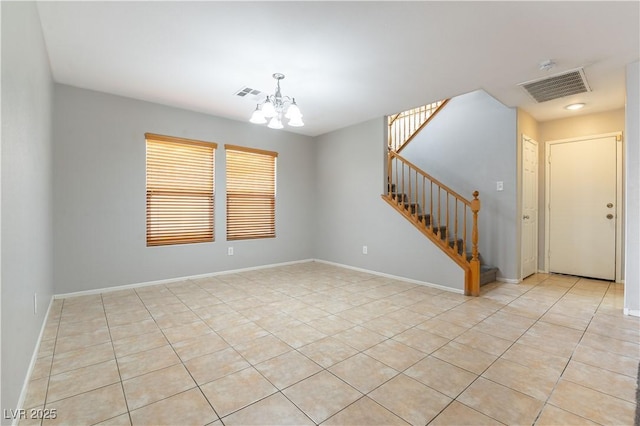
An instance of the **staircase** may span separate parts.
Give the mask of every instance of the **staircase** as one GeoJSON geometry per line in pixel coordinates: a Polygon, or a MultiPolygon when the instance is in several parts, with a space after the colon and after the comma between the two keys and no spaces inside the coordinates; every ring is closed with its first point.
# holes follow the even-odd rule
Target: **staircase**
{"type": "Polygon", "coordinates": [[[400,155],[398,151],[410,141],[433,117],[448,100],[430,104],[438,106],[430,109],[429,114],[423,114],[423,108],[418,108],[401,113],[389,118],[389,146],[387,168],[388,184],[386,193],[381,197],[400,213],[465,271],[465,295],[479,296],[481,285],[495,281],[497,268],[485,265],[478,251],[478,214],[480,207],[479,192],[475,191],[471,200],[466,199],[400,155]],[[407,140],[399,141],[395,139],[398,135],[407,140]],[[409,129],[399,131],[395,128],[409,129]],[[402,123],[409,120],[411,124],[402,123]]]}

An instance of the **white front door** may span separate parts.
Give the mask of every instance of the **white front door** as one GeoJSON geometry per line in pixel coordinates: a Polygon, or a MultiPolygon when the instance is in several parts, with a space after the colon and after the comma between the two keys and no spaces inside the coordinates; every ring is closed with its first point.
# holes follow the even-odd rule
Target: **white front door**
{"type": "Polygon", "coordinates": [[[524,278],[537,272],[538,265],[538,160],[538,142],[523,135],[522,144],[522,213],[521,260],[522,270],[521,277],[524,278]]]}
{"type": "Polygon", "coordinates": [[[615,280],[617,177],[616,136],[608,136],[550,144],[547,154],[549,173],[549,271],[554,272],[610,280],[615,280]]]}

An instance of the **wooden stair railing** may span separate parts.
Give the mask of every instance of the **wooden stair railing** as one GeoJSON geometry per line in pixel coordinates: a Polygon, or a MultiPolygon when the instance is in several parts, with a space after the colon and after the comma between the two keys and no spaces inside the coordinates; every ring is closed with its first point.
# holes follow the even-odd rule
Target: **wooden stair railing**
{"type": "Polygon", "coordinates": [[[448,103],[449,99],[446,99],[398,113],[388,117],[388,143],[389,149],[395,152],[400,152],[403,147],[412,140],[415,135],[427,125],[444,106],[448,103]]]}
{"type": "Polygon", "coordinates": [[[468,200],[393,151],[389,149],[387,166],[388,176],[388,192],[381,197],[397,210],[443,251],[465,271],[465,295],[478,296],[480,292],[480,262],[478,250],[478,213],[480,209],[479,191],[474,191],[472,200],[468,200]]]}

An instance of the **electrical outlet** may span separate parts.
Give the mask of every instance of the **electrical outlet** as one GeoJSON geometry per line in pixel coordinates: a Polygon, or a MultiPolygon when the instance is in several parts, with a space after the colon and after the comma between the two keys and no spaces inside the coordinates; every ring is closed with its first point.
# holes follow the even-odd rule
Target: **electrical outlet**
{"type": "Polygon", "coordinates": [[[367,253],[368,255],[368,248],[365,244],[362,248],[362,253],[366,255],[367,253]]]}
{"type": "Polygon", "coordinates": [[[228,247],[228,254],[229,256],[233,256],[234,254],[234,248],[232,247],[228,247]]]}
{"type": "Polygon", "coordinates": [[[496,188],[497,191],[503,191],[503,186],[504,188],[503,181],[497,181],[496,188]]]}

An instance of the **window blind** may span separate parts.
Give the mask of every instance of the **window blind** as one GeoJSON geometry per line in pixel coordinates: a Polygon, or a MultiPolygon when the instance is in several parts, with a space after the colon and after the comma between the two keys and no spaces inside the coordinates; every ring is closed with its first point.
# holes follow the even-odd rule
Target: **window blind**
{"type": "Polygon", "coordinates": [[[254,239],[275,237],[276,164],[277,153],[273,152],[225,144],[226,159],[227,240],[254,239]]]}
{"type": "Polygon", "coordinates": [[[214,241],[214,175],[215,151],[217,144],[146,133],[146,212],[147,246],[210,242],[214,241]]]}

